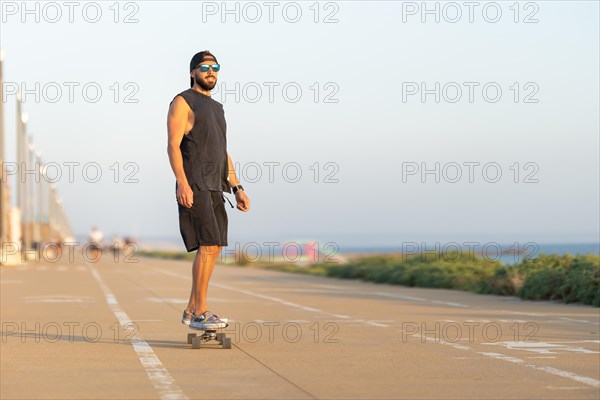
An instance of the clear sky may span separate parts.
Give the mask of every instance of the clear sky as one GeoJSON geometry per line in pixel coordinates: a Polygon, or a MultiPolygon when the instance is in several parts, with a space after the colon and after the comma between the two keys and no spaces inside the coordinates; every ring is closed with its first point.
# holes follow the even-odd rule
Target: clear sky
{"type": "Polygon", "coordinates": [[[86,234],[94,224],[105,232],[180,240],[174,178],[167,155],[166,116],[170,100],[189,86],[188,64],[193,54],[209,48],[222,66],[214,99],[223,103],[227,122],[228,150],[252,204],[248,214],[228,207],[230,242],[291,240],[305,237],[341,245],[387,246],[417,241],[599,242],[599,6],[597,1],[555,1],[478,3],[471,11],[464,3],[427,2],[434,14],[423,13],[422,2],[276,2],[271,10],[266,2],[228,2],[229,15],[220,2],[162,1],[110,2],[78,2],[71,15],[62,1],[49,6],[42,2],[30,2],[31,14],[23,13],[21,2],[3,2],[0,33],[5,62],[7,161],[14,161],[15,87],[23,85],[28,91],[23,108],[29,115],[28,129],[45,162],[61,164],[63,177],[57,184],[75,234],[86,234]],[[103,176],[95,183],[83,179],[82,168],[96,162],[103,176]],[[66,162],[80,162],[70,183],[66,162]],[[434,173],[421,176],[423,168],[434,170],[439,165],[439,183],[434,173]],[[121,172],[115,184],[115,162],[121,172]],[[469,181],[469,165],[473,165],[473,182],[469,181]],[[97,87],[103,91],[95,102],[97,87]],[[127,175],[139,182],[125,182],[127,175]],[[74,88],[71,102],[68,84],[74,88]]]}

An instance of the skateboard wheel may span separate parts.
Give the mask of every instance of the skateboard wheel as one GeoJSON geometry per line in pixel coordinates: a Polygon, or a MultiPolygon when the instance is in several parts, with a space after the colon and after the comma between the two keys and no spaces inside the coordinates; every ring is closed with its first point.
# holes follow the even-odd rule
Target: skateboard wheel
{"type": "Polygon", "coordinates": [[[197,335],[194,333],[188,333],[187,338],[187,342],[188,344],[192,344],[192,339],[196,337],[197,335]]]}
{"type": "Polygon", "coordinates": [[[201,347],[201,337],[195,337],[193,338],[192,339],[192,348],[195,349],[200,349],[201,347]]]}
{"type": "Polygon", "coordinates": [[[231,344],[231,338],[224,338],[222,344],[222,348],[225,349],[231,349],[232,345],[231,344]]]}
{"type": "Polygon", "coordinates": [[[221,332],[216,334],[216,340],[221,343],[222,343],[225,338],[226,338],[226,334],[221,332]]]}

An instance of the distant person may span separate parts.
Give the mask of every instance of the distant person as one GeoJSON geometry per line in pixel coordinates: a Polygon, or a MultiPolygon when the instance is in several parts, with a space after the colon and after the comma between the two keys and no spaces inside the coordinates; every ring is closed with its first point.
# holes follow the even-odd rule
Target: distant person
{"type": "Polygon", "coordinates": [[[121,250],[122,248],[123,250],[124,243],[122,239],[121,239],[119,235],[113,235],[113,236],[110,243],[110,248],[112,251],[114,255],[118,255],[121,250]]]}
{"type": "Polygon", "coordinates": [[[136,240],[131,237],[127,236],[125,237],[124,238],[124,244],[123,249],[124,255],[128,256],[132,254],[134,251],[138,249],[136,240]]]}
{"type": "Polygon", "coordinates": [[[102,243],[104,238],[103,234],[95,225],[91,230],[88,240],[89,248],[91,248],[93,256],[92,257],[92,261],[97,261],[100,257],[100,252],[102,247],[102,243]]]}
{"type": "Polygon", "coordinates": [[[95,225],[91,230],[88,240],[89,244],[90,243],[96,244],[99,248],[101,246],[104,238],[103,234],[95,225]]]}
{"type": "Polygon", "coordinates": [[[215,56],[207,50],[195,54],[190,63],[190,88],[180,93],[171,101],[167,119],[169,160],[176,179],[176,196],[178,207],[180,230],[187,252],[197,251],[192,268],[192,287],[189,302],[183,313],[182,322],[196,329],[226,328],[227,319],[209,311],[207,304],[207,290],[216,259],[223,246],[227,246],[228,220],[223,192],[231,193],[232,188],[236,199],[238,209],[245,212],[249,210],[250,202],[238,180],[226,147],[226,124],[222,104],[211,98],[210,93],[216,84],[220,67],[215,56]]]}

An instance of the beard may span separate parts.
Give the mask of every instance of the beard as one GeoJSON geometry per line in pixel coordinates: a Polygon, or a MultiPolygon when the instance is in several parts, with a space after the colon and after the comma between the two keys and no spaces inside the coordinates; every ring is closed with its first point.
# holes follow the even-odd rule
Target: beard
{"type": "Polygon", "coordinates": [[[194,76],[194,82],[200,87],[204,90],[212,90],[216,85],[217,81],[216,77],[213,76],[211,81],[206,81],[201,78],[197,76],[194,76]]]}

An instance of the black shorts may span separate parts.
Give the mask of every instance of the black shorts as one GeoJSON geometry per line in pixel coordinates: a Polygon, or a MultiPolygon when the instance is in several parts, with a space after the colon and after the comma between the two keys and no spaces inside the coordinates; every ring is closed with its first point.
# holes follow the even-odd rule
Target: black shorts
{"type": "Polygon", "coordinates": [[[186,248],[188,252],[196,251],[201,246],[217,245],[222,246],[227,246],[228,218],[224,203],[226,199],[221,191],[212,191],[193,188],[194,194],[194,199],[192,207],[188,208],[182,205],[177,201],[178,206],[180,231],[186,248]]]}

